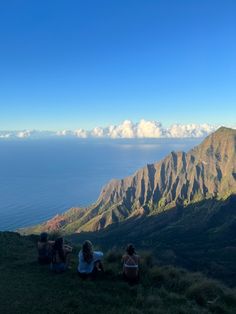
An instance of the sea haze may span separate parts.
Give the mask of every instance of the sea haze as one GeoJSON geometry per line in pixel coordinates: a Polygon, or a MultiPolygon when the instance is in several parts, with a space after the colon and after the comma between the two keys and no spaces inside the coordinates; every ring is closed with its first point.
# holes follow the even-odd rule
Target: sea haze
{"type": "Polygon", "coordinates": [[[14,230],[18,228],[33,225],[47,220],[58,213],[61,213],[73,206],[85,206],[94,202],[98,197],[103,185],[113,178],[122,178],[131,174],[148,163],[156,162],[172,151],[187,151],[201,142],[202,139],[161,139],[129,140],[69,139],[57,138],[59,139],[23,140],[0,140],[0,230],[14,230]]]}

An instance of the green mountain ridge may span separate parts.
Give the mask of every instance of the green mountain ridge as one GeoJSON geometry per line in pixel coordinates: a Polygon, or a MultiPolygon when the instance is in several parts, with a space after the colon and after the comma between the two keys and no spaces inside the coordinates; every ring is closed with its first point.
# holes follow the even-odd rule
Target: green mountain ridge
{"type": "Polygon", "coordinates": [[[77,233],[95,231],[106,228],[110,225],[137,217],[149,215],[157,215],[162,212],[177,206],[186,206],[203,200],[212,199],[226,199],[231,195],[236,193],[236,130],[222,127],[209,136],[198,146],[188,152],[173,152],[165,158],[157,163],[148,165],[136,172],[135,174],[120,180],[113,180],[104,187],[96,203],[87,208],[73,208],[61,215],[58,215],[47,222],[38,226],[21,230],[22,233],[32,233],[36,232],[61,230],[65,233],[77,233]]]}

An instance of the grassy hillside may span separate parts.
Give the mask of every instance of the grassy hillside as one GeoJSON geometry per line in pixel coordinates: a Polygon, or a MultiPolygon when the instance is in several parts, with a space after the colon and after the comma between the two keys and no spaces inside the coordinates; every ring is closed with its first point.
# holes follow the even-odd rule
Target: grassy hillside
{"type": "Polygon", "coordinates": [[[150,313],[174,313],[194,313],[198,314],[211,313],[236,313],[236,292],[215,281],[207,279],[198,273],[192,273],[169,266],[158,267],[149,254],[143,252],[141,282],[136,286],[130,286],[122,280],[119,274],[121,270],[120,261],[121,253],[112,251],[106,253],[105,266],[106,270],[104,278],[98,278],[97,282],[89,281],[82,281],[76,274],[77,253],[79,248],[75,248],[72,260],[72,269],[62,275],[56,275],[50,272],[47,266],[40,266],[36,261],[37,256],[36,251],[37,236],[23,237],[15,233],[2,232],[0,236],[0,287],[1,291],[0,298],[0,313],[7,313],[78,313],[82,314],[93,313],[111,314],[126,313],[141,314],[150,313]]]}
{"type": "MultiPolygon", "coordinates": [[[[236,196],[233,195],[227,199],[223,201],[213,199],[192,204],[185,207],[180,206],[158,214],[149,216],[135,217],[124,222],[115,224],[97,232],[75,234],[70,236],[73,241],[80,243],[88,237],[100,245],[105,250],[118,245],[123,248],[128,241],[133,242],[136,246],[145,250],[151,249],[154,255],[165,264],[167,263],[187,268],[193,271],[201,271],[212,277],[217,278],[232,286],[236,286],[236,196]]],[[[69,234],[69,229],[64,232],[69,234]]]]}

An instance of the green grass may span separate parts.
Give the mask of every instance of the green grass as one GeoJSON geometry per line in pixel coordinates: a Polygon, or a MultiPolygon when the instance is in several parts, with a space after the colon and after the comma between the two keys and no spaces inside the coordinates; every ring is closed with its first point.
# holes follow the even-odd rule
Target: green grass
{"type": "Polygon", "coordinates": [[[236,313],[236,292],[216,281],[210,280],[199,273],[193,273],[170,266],[157,266],[155,261],[149,252],[142,252],[141,280],[139,285],[130,286],[122,280],[120,259],[123,252],[117,250],[111,250],[107,252],[104,261],[106,271],[103,278],[99,278],[95,281],[84,281],[79,278],[76,272],[78,247],[74,250],[71,263],[72,269],[65,273],[58,275],[51,273],[48,267],[38,265],[37,260],[36,241],[38,237],[22,237],[15,233],[0,233],[0,243],[1,247],[0,256],[0,313],[67,313],[75,313],[86,314],[90,313],[103,314],[146,314],[152,313],[175,314],[236,313]]]}

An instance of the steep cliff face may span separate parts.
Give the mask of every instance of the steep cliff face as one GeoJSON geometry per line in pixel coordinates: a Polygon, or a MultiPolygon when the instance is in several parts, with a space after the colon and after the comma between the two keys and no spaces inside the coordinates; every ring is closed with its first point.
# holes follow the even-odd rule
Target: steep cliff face
{"type": "Polygon", "coordinates": [[[222,127],[208,137],[198,146],[187,153],[181,152],[173,152],[159,162],[154,164],[148,165],[138,171],[133,175],[121,180],[113,180],[104,187],[97,202],[87,209],[76,209],[70,210],[63,215],[58,216],[41,227],[48,230],[56,218],[58,229],[62,228],[69,232],[94,231],[104,228],[109,225],[137,215],[147,215],[154,212],[159,212],[165,210],[178,204],[185,205],[209,198],[225,198],[230,195],[236,193],[236,130],[222,127]]]}
{"type": "Polygon", "coordinates": [[[153,210],[164,209],[179,203],[187,204],[191,202],[213,197],[224,198],[236,192],[236,131],[231,129],[221,128],[217,131],[208,137],[198,146],[187,153],[181,152],[173,152],[164,159],[155,164],[149,165],[139,170],[133,175],[121,180],[113,180],[105,186],[96,204],[101,213],[113,208],[113,214],[120,208],[118,217],[126,217],[132,214],[148,213],[153,210]]]}

